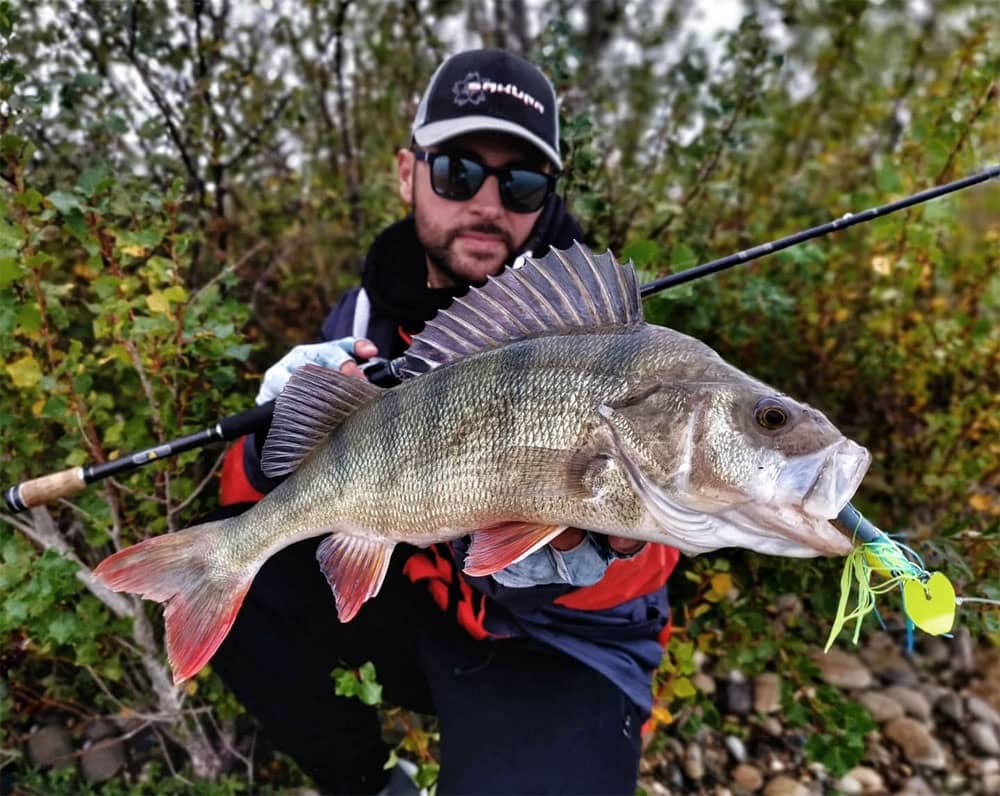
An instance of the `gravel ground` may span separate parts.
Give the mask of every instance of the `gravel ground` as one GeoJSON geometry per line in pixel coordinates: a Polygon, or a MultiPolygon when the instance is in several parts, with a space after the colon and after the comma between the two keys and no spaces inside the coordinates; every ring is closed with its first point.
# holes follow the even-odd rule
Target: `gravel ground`
{"type": "Polygon", "coordinates": [[[806,761],[804,733],[782,721],[780,678],[770,673],[747,679],[738,672],[715,672],[705,659],[693,682],[712,699],[723,716],[727,734],[703,727],[691,742],[672,737],[648,749],[642,764],[640,785],[648,796],[711,795],[818,796],[828,794],[890,794],[897,796],[952,794],[1000,794],[1000,650],[976,644],[963,627],[951,638],[918,637],[914,654],[908,657],[897,639],[881,632],[866,636],[862,645],[847,651],[835,647],[828,655],[816,650],[813,656],[824,681],[866,708],[879,727],[866,735],[864,761],[845,775],[835,779],[823,766],[806,761]]]}

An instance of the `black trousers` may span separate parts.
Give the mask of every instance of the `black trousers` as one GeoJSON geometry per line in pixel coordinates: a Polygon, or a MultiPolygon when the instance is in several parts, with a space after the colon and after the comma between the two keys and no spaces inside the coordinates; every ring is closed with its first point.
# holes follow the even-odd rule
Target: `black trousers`
{"type": "Polygon", "coordinates": [[[607,678],[553,649],[525,640],[476,641],[433,603],[424,586],[412,584],[402,573],[402,565],[413,548],[398,547],[380,593],[348,624],[338,622],[332,595],[314,557],[318,539],[297,543],[273,556],[258,574],[229,636],[212,659],[212,666],[261,725],[272,744],[296,760],[326,793],[376,793],[386,782],[385,762],[388,754],[375,710],[356,699],[335,696],[331,670],[373,661],[386,702],[438,717],[441,736],[439,794],[635,793],[643,713],[607,678]]]}

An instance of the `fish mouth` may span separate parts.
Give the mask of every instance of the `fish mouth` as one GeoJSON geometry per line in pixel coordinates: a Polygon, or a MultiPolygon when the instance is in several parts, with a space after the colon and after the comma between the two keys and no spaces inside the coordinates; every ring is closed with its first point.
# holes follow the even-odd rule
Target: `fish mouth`
{"type": "Polygon", "coordinates": [[[852,541],[830,522],[849,501],[856,491],[870,464],[870,455],[866,449],[846,439],[815,453],[791,460],[780,474],[773,497],[765,502],[752,499],[714,512],[703,512],[686,506],[682,495],[672,495],[655,484],[636,467],[626,468],[650,515],[667,538],[663,540],[691,556],[725,547],[741,547],[765,554],[796,558],[814,557],[821,555],[845,555],[853,549],[852,541]]]}
{"type": "Polygon", "coordinates": [[[829,520],[834,518],[855,493],[871,462],[871,455],[864,447],[844,438],[837,443],[813,454],[796,458],[790,461],[779,475],[775,493],[780,503],[800,506],[802,512],[810,517],[829,520]]]}

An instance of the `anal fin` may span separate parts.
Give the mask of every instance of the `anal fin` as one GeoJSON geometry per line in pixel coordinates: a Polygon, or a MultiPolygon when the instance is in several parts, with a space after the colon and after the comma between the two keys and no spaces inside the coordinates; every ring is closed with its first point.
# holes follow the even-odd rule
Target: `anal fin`
{"type": "Polygon", "coordinates": [[[336,532],[320,543],[316,555],[321,568],[334,594],[340,622],[348,622],[356,615],[365,601],[377,595],[383,582],[395,543],[390,541],[381,541],[336,532]]]}
{"type": "Polygon", "coordinates": [[[565,530],[567,526],[542,525],[520,522],[509,522],[473,531],[472,541],[465,560],[464,573],[473,576],[486,576],[503,569],[520,560],[546,544],[565,530]]]}

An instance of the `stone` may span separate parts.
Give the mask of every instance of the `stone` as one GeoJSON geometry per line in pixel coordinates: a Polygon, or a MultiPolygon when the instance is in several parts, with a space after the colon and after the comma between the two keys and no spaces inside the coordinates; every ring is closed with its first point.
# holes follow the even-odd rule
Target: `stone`
{"type": "Polygon", "coordinates": [[[792,593],[788,593],[779,596],[775,603],[776,610],[782,620],[786,621],[800,617],[803,613],[803,604],[801,598],[797,595],[792,593]]]}
{"type": "Polygon", "coordinates": [[[966,701],[966,705],[970,714],[977,719],[988,723],[996,727],[1000,727],[1000,713],[987,701],[977,696],[969,696],[966,701]]]}
{"type": "Polygon", "coordinates": [[[708,674],[703,672],[697,672],[692,676],[691,681],[697,690],[703,694],[708,695],[714,694],[716,690],[716,682],[714,678],[708,674]]]}
{"type": "Polygon", "coordinates": [[[722,709],[724,713],[736,715],[746,715],[750,713],[753,706],[752,687],[745,679],[729,680],[724,685],[722,695],[723,699],[722,709]]]}
{"type": "Polygon", "coordinates": [[[1000,773],[994,772],[983,775],[982,780],[982,793],[993,794],[1000,793],[1000,773]]]}
{"type": "Polygon", "coordinates": [[[88,782],[95,784],[103,782],[113,777],[125,764],[125,747],[119,739],[111,737],[106,737],[89,743],[80,756],[81,771],[88,782]]]}
{"type": "Polygon", "coordinates": [[[745,763],[747,759],[747,754],[746,747],[742,740],[736,736],[730,735],[725,737],[724,742],[726,748],[736,763],[745,763]]]}
{"type": "Polygon", "coordinates": [[[942,769],[946,767],[947,763],[944,749],[931,733],[928,727],[915,719],[908,717],[902,717],[893,720],[886,724],[884,730],[885,736],[900,747],[905,758],[912,764],[935,769],[942,769]]]}
{"type": "Polygon", "coordinates": [[[887,683],[914,686],[918,684],[919,679],[911,663],[904,657],[899,643],[888,634],[880,633],[872,638],[859,654],[862,659],[874,674],[882,681],[887,683]]]}
{"type": "Polygon", "coordinates": [[[874,769],[866,766],[857,766],[842,777],[839,784],[844,793],[863,794],[880,794],[885,792],[885,783],[880,773],[874,769]]]}
{"type": "Polygon", "coordinates": [[[772,716],[768,716],[761,720],[760,725],[761,729],[769,735],[776,738],[781,737],[784,733],[784,728],[780,720],[772,716]]]}
{"type": "Polygon", "coordinates": [[[696,743],[692,743],[686,748],[683,761],[684,772],[690,780],[699,781],[705,776],[705,771],[701,747],[696,743]]]}
{"type": "Polygon", "coordinates": [[[825,654],[818,650],[812,653],[811,657],[820,669],[820,676],[827,684],[848,690],[854,690],[867,688],[874,684],[871,672],[859,657],[847,653],[835,647],[825,654]]]}
{"type": "Polygon", "coordinates": [[[895,796],[940,796],[934,792],[923,778],[919,776],[914,776],[906,780],[900,790],[896,792],[895,796]]]}
{"type": "Polygon", "coordinates": [[[972,673],[976,668],[974,645],[968,626],[960,625],[955,631],[952,646],[952,658],[951,665],[952,669],[960,673],[972,673]]]}
{"type": "Polygon", "coordinates": [[[984,721],[975,721],[968,725],[966,729],[966,734],[975,749],[979,752],[991,756],[996,756],[1000,755],[1000,740],[997,735],[996,729],[990,724],[984,721]]]}
{"type": "Polygon", "coordinates": [[[965,719],[965,708],[961,697],[955,691],[946,691],[934,702],[934,709],[943,716],[960,725],[965,719]]]}
{"type": "Polygon", "coordinates": [[[759,769],[752,765],[743,763],[735,767],[731,773],[732,782],[743,790],[751,793],[759,790],[763,787],[764,781],[763,774],[759,769]]]}
{"type": "Polygon", "coordinates": [[[920,634],[917,638],[917,646],[918,654],[922,660],[931,665],[936,666],[947,664],[950,662],[952,652],[948,643],[942,638],[925,634],[920,634]]]}
{"type": "Polygon", "coordinates": [[[781,708],[781,678],[775,673],[766,672],[756,676],[753,681],[753,691],[754,711],[763,714],[777,713],[781,708]]]}
{"type": "Polygon", "coordinates": [[[768,782],[763,792],[765,796],[811,796],[809,789],[804,785],[796,780],[786,776],[777,776],[768,782]]]}
{"type": "Polygon", "coordinates": [[[36,766],[40,768],[61,768],[73,765],[75,761],[73,757],[74,749],[72,737],[68,729],[61,725],[54,724],[41,727],[30,735],[27,746],[29,760],[36,766]]]}
{"type": "Polygon", "coordinates": [[[927,698],[920,692],[914,689],[899,685],[895,685],[885,689],[882,693],[900,705],[906,713],[922,721],[928,721],[931,717],[932,708],[927,698]]]}
{"type": "Polygon", "coordinates": [[[905,711],[903,705],[881,692],[877,691],[866,691],[858,696],[858,701],[871,715],[879,725],[904,715],[905,711]]]}

